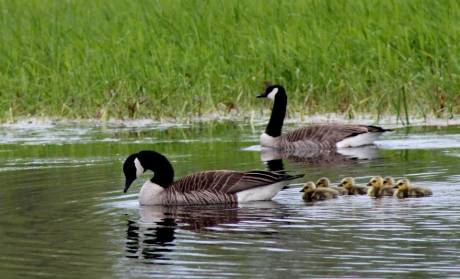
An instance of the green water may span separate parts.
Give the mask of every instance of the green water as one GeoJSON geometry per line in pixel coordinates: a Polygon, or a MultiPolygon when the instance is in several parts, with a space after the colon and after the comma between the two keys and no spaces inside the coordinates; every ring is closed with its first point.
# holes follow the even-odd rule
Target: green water
{"type": "Polygon", "coordinates": [[[460,275],[460,127],[403,129],[382,137],[378,144],[379,148],[371,147],[351,151],[367,159],[357,160],[339,155],[328,161],[326,155],[322,162],[293,157],[282,160],[286,171],[306,173],[305,178],[295,181],[270,202],[255,202],[234,207],[224,206],[200,207],[138,207],[136,196],[142,182],[150,176],[145,175],[133,185],[127,194],[123,194],[121,164],[128,155],[139,150],[150,149],[163,153],[173,162],[177,177],[205,169],[266,169],[256,143],[264,125],[251,126],[237,123],[211,123],[191,126],[184,125],[104,126],[86,124],[5,126],[0,128],[0,278],[140,278],[165,276],[188,277],[246,277],[275,278],[283,276],[306,277],[456,277],[460,275]],[[328,176],[335,183],[342,177],[353,176],[362,184],[375,174],[410,177],[414,182],[432,187],[434,195],[427,198],[400,200],[389,198],[373,200],[365,196],[345,198],[305,205],[298,192],[302,182],[328,176]]]}

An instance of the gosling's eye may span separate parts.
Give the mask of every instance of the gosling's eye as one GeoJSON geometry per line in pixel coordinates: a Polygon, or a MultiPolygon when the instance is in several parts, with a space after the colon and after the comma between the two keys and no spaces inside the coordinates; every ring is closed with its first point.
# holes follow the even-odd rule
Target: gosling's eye
{"type": "Polygon", "coordinates": [[[402,186],[403,184],[404,183],[399,183],[398,186],[402,186]]]}
{"type": "Polygon", "coordinates": [[[372,183],[375,183],[377,181],[373,180],[372,183]]]}

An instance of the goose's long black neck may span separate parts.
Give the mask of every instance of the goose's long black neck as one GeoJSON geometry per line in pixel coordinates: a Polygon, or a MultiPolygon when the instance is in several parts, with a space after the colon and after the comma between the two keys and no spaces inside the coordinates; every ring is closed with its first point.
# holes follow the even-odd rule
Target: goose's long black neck
{"type": "Polygon", "coordinates": [[[164,156],[156,152],[152,151],[143,151],[138,154],[144,157],[142,160],[145,170],[150,170],[154,172],[154,176],[150,180],[151,182],[161,186],[161,187],[166,188],[173,183],[174,175],[174,170],[171,164],[168,159],[164,156]]]}
{"type": "Polygon", "coordinates": [[[286,113],[287,101],[287,97],[285,93],[283,92],[278,92],[278,93],[275,98],[272,111],[269,122],[266,128],[265,133],[273,137],[279,137],[281,134],[283,124],[286,113]]]}

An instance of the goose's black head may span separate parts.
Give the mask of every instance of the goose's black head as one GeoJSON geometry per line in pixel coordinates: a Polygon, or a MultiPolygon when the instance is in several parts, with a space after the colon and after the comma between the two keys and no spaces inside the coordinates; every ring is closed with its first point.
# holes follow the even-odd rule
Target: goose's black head
{"type": "Polygon", "coordinates": [[[264,92],[258,96],[256,97],[259,98],[268,98],[274,101],[276,99],[281,98],[279,97],[286,98],[286,95],[284,87],[280,85],[270,85],[268,86],[267,86],[264,92]]]}
{"type": "Polygon", "coordinates": [[[152,170],[155,174],[151,181],[152,182],[160,186],[165,188],[170,185],[173,181],[174,173],[173,169],[170,163],[167,158],[160,154],[154,151],[140,151],[140,152],[132,154],[126,159],[123,165],[123,170],[125,177],[125,181],[124,192],[126,193],[129,188],[134,181],[147,170],[152,170]]]}

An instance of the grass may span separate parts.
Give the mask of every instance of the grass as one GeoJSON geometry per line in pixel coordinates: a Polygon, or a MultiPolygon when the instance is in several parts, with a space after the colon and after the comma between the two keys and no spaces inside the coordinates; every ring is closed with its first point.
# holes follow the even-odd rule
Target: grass
{"type": "Polygon", "coordinates": [[[0,0],[0,120],[13,120],[20,116],[46,116],[70,118],[152,118],[196,116],[214,112],[225,113],[236,110],[242,113],[268,107],[254,98],[266,80],[286,85],[290,100],[289,111],[305,113],[339,112],[352,117],[363,112],[376,115],[395,114],[408,121],[408,115],[451,117],[460,111],[460,2],[445,0],[409,0],[405,1],[355,0],[256,1],[214,0],[205,1],[149,0],[124,1],[86,0],[0,0]]]}

